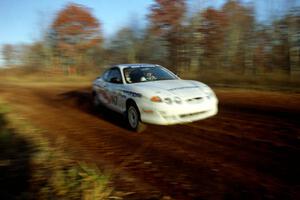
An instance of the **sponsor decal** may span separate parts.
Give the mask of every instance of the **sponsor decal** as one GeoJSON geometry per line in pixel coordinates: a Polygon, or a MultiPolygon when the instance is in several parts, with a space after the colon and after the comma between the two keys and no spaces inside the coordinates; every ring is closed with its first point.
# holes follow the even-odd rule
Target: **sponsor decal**
{"type": "Polygon", "coordinates": [[[197,88],[201,87],[199,86],[184,86],[186,87],[181,87],[169,89],[169,91],[179,90],[184,89],[197,88]]]}
{"type": "Polygon", "coordinates": [[[123,90],[121,91],[127,95],[134,97],[141,97],[143,96],[139,93],[132,92],[132,91],[123,90]]]}

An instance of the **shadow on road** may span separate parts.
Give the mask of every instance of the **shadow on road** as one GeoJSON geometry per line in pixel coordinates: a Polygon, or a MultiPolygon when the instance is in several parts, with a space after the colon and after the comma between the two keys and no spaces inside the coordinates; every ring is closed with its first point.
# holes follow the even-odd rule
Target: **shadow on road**
{"type": "Polygon", "coordinates": [[[0,199],[10,200],[17,199],[30,199],[29,193],[30,187],[30,183],[29,183],[31,175],[30,162],[33,152],[33,147],[26,140],[15,133],[13,129],[9,129],[3,113],[0,113],[0,199]]]}
{"type": "Polygon", "coordinates": [[[90,92],[86,91],[80,91],[75,90],[67,92],[60,94],[59,95],[59,100],[64,102],[64,104],[74,108],[79,109],[84,112],[92,115],[116,125],[120,127],[128,130],[128,127],[124,116],[123,115],[110,110],[102,106],[97,108],[93,105],[92,100],[92,95],[90,92]]]}

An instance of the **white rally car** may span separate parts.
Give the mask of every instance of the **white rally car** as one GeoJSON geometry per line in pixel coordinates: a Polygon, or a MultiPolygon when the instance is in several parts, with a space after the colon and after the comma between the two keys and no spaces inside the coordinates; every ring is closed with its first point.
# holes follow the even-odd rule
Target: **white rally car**
{"type": "Polygon", "coordinates": [[[124,114],[128,122],[129,127],[134,130],[138,129],[142,122],[153,124],[164,125],[193,122],[194,121],[207,118],[216,115],[218,108],[218,101],[213,91],[206,85],[200,82],[191,80],[183,80],[165,68],[159,65],[147,64],[120,64],[113,66],[104,72],[102,76],[97,78],[93,84],[93,101],[95,106],[103,105],[117,112],[124,114]]]}

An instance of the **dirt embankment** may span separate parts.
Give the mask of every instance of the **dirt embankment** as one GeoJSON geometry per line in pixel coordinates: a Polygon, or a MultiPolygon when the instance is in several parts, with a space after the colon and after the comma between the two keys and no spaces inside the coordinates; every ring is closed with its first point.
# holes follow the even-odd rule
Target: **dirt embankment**
{"type": "Polygon", "coordinates": [[[128,131],[121,116],[108,111],[95,112],[90,103],[90,88],[83,87],[59,86],[32,86],[0,85],[0,94],[2,99],[11,103],[22,115],[31,120],[34,125],[44,130],[50,140],[63,137],[67,151],[71,152],[77,159],[95,163],[112,174],[115,188],[119,191],[126,191],[126,199],[159,199],[163,198],[182,199],[300,199],[300,166],[299,162],[300,148],[300,94],[290,93],[237,90],[231,89],[217,89],[217,95],[220,101],[219,115],[209,119],[185,125],[167,126],[157,126],[149,125],[145,132],[139,134],[128,131]]]}

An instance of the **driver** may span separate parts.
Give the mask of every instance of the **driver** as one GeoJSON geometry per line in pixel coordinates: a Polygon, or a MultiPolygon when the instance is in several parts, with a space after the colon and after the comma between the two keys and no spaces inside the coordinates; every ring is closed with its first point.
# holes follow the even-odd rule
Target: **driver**
{"type": "Polygon", "coordinates": [[[153,75],[154,74],[150,72],[146,72],[145,76],[146,80],[150,81],[158,79],[153,75]]]}

